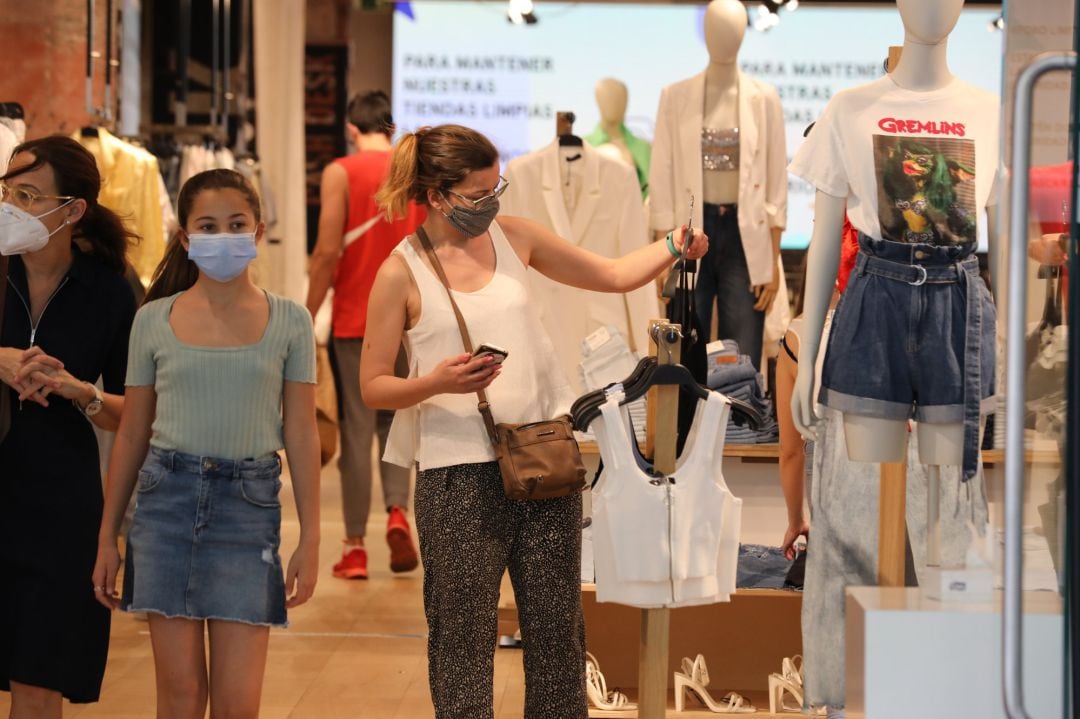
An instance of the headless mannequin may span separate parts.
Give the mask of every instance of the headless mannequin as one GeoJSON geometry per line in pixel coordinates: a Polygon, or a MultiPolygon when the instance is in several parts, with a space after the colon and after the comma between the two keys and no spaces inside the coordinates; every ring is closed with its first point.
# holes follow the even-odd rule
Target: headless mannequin
{"type": "MultiPolygon", "coordinates": [[[[707,7],[704,18],[704,36],[710,60],[705,72],[705,99],[703,111],[703,127],[718,128],[733,128],[738,126],[738,75],[737,56],[743,40],[748,22],[746,9],[739,0],[713,0],[707,7]]],[[[737,203],[738,199],[739,170],[703,170],[703,202],[717,204],[737,203]]],[[[663,240],[671,228],[655,231],[655,239],[663,240]]],[[[778,245],[780,230],[773,230],[778,245]]]]}
{"type": "Polygon", "coordinates": [[[602,78],[595,86],[595,96],[600,115],[600,126],[610,139],[602,148],[608,145],[617,151],[617,155],[623,162],[632,167],[636,164],[622,136],[621,128],[624,123],[626,110],[628,102],[628,91],[626,85],[614,78],[602,78]]]}
{"type": "MultiPolygon", "coordinates": [[[[714,0],[707,8],[704,20],[704,36],[710,60],[705,72],[705,96],[703,118],[703,127],[718,129],[737,128],[739,124],[738,102],[739,98],[737,57],[747,26],[747,14],[744,6],[737,0],[714,0]]],[[[713,204],[737,204],[739,187],[739,171],[735,170],[703,170],[704,201],[713,204]]]]}
{"type": "MultiPolygon", "coordinates": [[[[704,38],[710,61],[705,70],[705,88],[702,127],[713,129],[739,128],[739,76],[737,58],[748,24],[747,11],[740,0],[711,0],[704,14],[704,38]]],[[[739,199],[740,174],[738,169],[728,170],[710,170],[702,169],[703,202],[716,205],[737,204],[739,199]]],[[[751,289],[762,310],[768,314],[778,291],[780,271],[776,269],[770,283],[753,285],[751,289]]],[[[779,267],[781,228],[770,228],[774,266],[779,267]]],[[[663,240],[671,228],[655,230],[655,240],[663,240]]]]}
{"type": "MultiPolygon", "coordinates": [[[[801,338],[799,370],[792,398],[792,416],[797,429],[805,436],[812,437],[817,418],[814,412],[814,366],[820,347],[821,333],[839,262],[841,235],[846,199],[818,191],[816,195],[814,229],[808,257],[805,298],[805,337],[801,338]]],[[[957,22],[964,0],[897,0],[905,31],[902,59],[891,75],[898,86],[911,91],[930,92],[946,86],[953,78],[946,61],[947,37],[957,22]]],[[[907,421],[888,420],[845,413],[843,418],[848,456],[855,461],[894,463],[903,461],[907,437],[907,421]]],[[[917,426],[920,461],[931,466],[932,476],[940,465],[961,465],[964,425],[919,422],[917,426]]],[[[991,243],[996,239],[995,212],[988,206],[986,219],[991,243]]]]}

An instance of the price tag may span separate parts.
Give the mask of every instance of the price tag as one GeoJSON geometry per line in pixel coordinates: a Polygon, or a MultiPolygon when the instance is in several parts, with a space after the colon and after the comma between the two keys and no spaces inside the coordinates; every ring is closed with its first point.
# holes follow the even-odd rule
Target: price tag
{"type": "Polygon", "coordinates": [[[605,327],[601,327],[586,337],[585,342],[591,352],[595,351],[608,342],[611,338],[609,330],[605,327]]]}

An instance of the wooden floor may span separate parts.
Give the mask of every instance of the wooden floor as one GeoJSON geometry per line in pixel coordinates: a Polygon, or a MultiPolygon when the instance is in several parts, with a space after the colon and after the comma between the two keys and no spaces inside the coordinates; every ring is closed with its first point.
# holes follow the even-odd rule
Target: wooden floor
{"type": "MultiPolygon", "coordinates": [[[[331,566],[340,558],[342,529],[340,489],[336,465],[325,468],[322,478],[322,524],[321,573],[315,595],[309,603],[290,612],[290,628],[272,631],[260,716],[265,719],[431,719],[434,715],[427,686],[426,631],[422,599],[422,570],[399,576],[390,573],[388,549],[383,539],[387,515],[381,510],[371,516],[368,535],[370,580],[349,582],[331,577],[331,566]]],[[[155,717],[155,693],[152,656],[147,622],[118,611],[113,618],[110,652],[100,702],[88,705],[65,705],[64,716],[82,719],[139,719],[155,717]]],[[[494,705],[496,719],[521,719],[524,700],[524,677],[519,649],[498,649],[495,654],[494,705]]],[[[282,558],[287,562],[299,532],[292,496],[287,479],[283,494],[282,558]]],[[[765,693],[748,693],[762,719],[770,717],[765,693]]],[[[669,710],[667,716],[702,717],[716,715],[690,706],[682,715],[669,710]]],[[[6,717],[10,706],[8,693],[0,692],[0,717],[6,717]]],[[[504,577],[504,593],[509,593],[509,582],[504,577]]],[[[375,498],[382,498],[376,486],[375,498]]]]}
{"type": "MultiPolygon", "coordinates": [[[[339,482],[335,466],[323,471],[321,573],[315,595],[309,603],[290,612],[290,628],[272,631],[261,713],[263,719],[428,719],[434,715],[428,692],[421,570],[399,576],[390,573],[384,536],[386,512],[373,513],[369,527],[369,581],[345,581],[331,577],[331,566],[340,557],[342,529],[339,482]]],[[[88,705],[65,705],[65,717],[127,719],[155,717],[155,694],[152,657],[146,622],[118,611],[114,616],[109,657],[100,703],[88,705]]],[[[496,651],[494,705],[498,719],[522,716],[524,682],[520,650],[502,649],[496,651]]],[[[287,562],[299,532],[288,483],[283,490],[282,560],[287,562]]],[[[0,716],[8,716],[9,695],[0,691],[0,716]]]]}

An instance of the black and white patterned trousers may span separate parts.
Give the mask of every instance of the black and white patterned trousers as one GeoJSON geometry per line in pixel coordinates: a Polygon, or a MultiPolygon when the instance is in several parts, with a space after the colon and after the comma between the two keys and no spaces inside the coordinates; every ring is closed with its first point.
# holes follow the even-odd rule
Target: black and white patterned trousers
{"type": "Polygon", "coordinates": [[[428,630],[429,682],[437,719],[491,719],[493,715],[493,668],[497,634],[497,611],[501,577],[508,567],[513,586],[523,641],[526,685],[524,719],[586,719],[585,674],[585,644],[580,595],[581,496],[576,496],[541,501],[515,501],[505,498],[497,462],[458,465],[419,472],[416,483],[414,511],[424,569],[424,599],[428,630]]]}

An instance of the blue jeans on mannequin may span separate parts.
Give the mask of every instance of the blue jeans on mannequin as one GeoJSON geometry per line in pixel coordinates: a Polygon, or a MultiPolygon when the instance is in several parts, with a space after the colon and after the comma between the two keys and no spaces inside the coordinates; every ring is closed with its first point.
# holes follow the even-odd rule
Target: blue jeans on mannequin
{"type": "Polygon", "coordinates": [[[704,208],[704,232],[709,238],[709,248],[705,257],[700,261],[694,300],[697,314],[709,340],[715,339],[710,334],[714,299],[717,306],[717,338],[733,339],[738,343],[741,354],[748,355],[756,369],[760,369],[765,313],[754,309],[755,300],[738,225],[737,205],[706,204],[704,208]]]}

